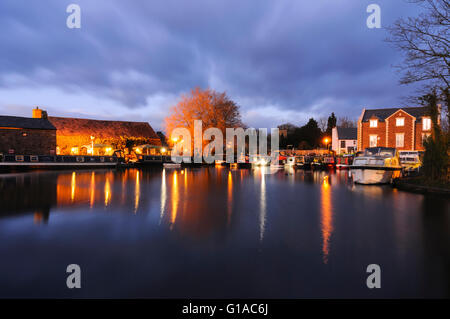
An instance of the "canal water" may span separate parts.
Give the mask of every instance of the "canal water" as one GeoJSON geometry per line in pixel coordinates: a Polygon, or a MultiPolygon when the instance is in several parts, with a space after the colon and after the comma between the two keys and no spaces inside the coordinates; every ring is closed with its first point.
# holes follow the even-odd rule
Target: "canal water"
{"type": "Polygon", "coordinates": [[[295,170],[230,170],[219,166],[187,169],[110,170],[18,173],[0,175],[0,297],[123,297],[238,298],[369,298],[450,297],[450,202],[447,198],[426,196],[399,191],[389,186],[354,186],[346,172],[326,172],[295,170]],[[66,287],[66,269],[69,264],[78,264],[81,268],[81,289],[71,289],[66,287]],[[381,289],[369,289],[366,284],[369,264],[378,264],[381,269],[381,289]]]}

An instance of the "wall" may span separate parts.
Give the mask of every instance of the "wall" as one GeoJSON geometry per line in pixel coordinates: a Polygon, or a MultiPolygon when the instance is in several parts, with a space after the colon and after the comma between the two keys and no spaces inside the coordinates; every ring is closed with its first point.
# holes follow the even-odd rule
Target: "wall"
{"type": "Polygon", "coordinates": [[[51,151],[56,152],[56,130],[26,129],[8,129],[2,128],[0,131],[0,153],[8,154],[10,149],[15,149],[15,154],[32,155],[46,155],[51,154],[51,151]],[[25,132],[26,136],[23,136],[25,132]]]}
{"type": "Polygon", "coordinates": [[[363,150],[366,148],[370,147],[370,143],[369,136],[373,134],[378,135],[379,139],[378,138],[377,146],[385,146],[386,144],[386,126],[385,122],[378,121],[378,126],[375,128],[371,128],[370,125],[369,121],[361,123],[362,127],[362,135],[361,148],[358,150],[363,150]]]}

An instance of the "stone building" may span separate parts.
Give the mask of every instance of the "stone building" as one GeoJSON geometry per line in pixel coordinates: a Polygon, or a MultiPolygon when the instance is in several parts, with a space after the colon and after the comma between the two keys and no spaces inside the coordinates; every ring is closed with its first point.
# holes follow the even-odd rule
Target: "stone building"
{"type": "Polygon", "coordinates": [[[42,155],[55,154],[56,150],[56,129],[47,118],[47,114],[38,109],[34,111],[35,114],[39,113],[39,118],[31,118],[11,116],[0,116],[0,154],[6,154],[31,155],[42,155]]]}
{"type": "Polygon", "coordinates": [[[431,135],[432,122],[430,117],[427,114],[427,108],[423,107],[408,107],[404,108],[370,109],[363,109],[362,113],[358,121],[358,150],[363,150],[368,147],[374,147],[378,146],[387,147],[394,147],[400,150],[410,151],[415,150],[424,150],[423,142],[425,138],[431,135]]]}
{"type": "Polygon", "coordinates": [[[57,129],[56,137],[57,153],[64,155],[90,154],[97,155],[103,155],[102,151],[91,152],[92,146],[96,149],[103,149],[111,150],[118,149],[122,150],[141,144],[148,144],[161,146],[161,140],[152,128],[147,122],[112,121],[88,119],[57,117],[51,117],[50,115],[49,120],[57,129]]]}

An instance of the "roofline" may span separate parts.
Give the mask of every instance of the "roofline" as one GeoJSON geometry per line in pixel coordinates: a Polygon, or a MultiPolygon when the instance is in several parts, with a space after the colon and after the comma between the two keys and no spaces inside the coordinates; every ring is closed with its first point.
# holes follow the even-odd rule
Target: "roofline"
{"type": "Polygon", "coordinates": [[[409,115],[410,116],[414,119],[416,119],[416,117],[415,117],[406,111],[402,108],[399,108],[399,109],[390,115],[391,116],[386,117],[385,121],[386,120],[389,119],[391,117],[395,114],[400,111],[402,111],[409,115]]]}
{"type": "Polygon", "coordinates": [[[114,120],[109,120],[97,119],[87,118],[69,117],[64,117],[52,116],[48,116],[49,122],[51,118],[52,119],[58,119],[77,120],[86,120],[93,121],[108,122],[112,122],[131,123],[150,124],[149,122],[143,121],[132,121],[114,120]]]}

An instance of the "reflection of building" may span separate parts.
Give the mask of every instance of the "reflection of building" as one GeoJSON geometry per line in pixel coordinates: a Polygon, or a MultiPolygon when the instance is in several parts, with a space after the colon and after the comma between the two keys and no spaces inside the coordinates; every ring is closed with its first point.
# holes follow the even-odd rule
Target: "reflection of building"
{"type": "Polygon", "coordinates": [[[352,128],[334,127],[332,130],[332,150],[337,154],[348,153],[353,153],[357,148],[357,128],[352,128]]]}
{"type": "Polygon", "coordinates": [[[430,136],[432,124],[429,116],[427,116],[427,108],[423,107],[408,107],[406,108],[396,108],[363,110],[358,122],[358,149],[362,150],[368,147],[374,147],[378,146],[385,147],[394,147],[400,150],[424,150],[423,143],[424,138],[430,136]]]}
{"type": "Polygon", "coordinates": [[[40,112],[40,118],[32,118],[9,116],[0,116],[0,153],[6,154],[11,153],[16,154],[45,155],[55,153],[56,147],[56,128],[48,121],[46,113],[38,109],[34,112],[40,112]]]}

